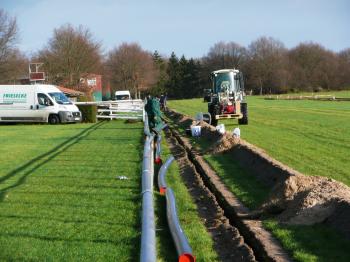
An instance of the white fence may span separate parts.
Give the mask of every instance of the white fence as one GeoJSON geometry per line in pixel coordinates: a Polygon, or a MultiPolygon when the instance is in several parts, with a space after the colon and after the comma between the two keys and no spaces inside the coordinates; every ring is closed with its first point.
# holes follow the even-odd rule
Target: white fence
{"type": "Polygon", "coordinates": [[[89,102],[75,102],[76,105],[89,105],[93,104],[97,105],[97,118],[102,119],[142,119],[144,122],[144,104],[143,100],[139,99],[132,100],[125,100],[111,101],[89,102]]]}

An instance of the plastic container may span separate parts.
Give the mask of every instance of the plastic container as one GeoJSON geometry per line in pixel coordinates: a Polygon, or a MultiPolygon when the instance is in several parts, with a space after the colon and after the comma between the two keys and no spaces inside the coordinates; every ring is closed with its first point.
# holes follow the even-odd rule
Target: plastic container
{"type": "Polygon", "coordinates": [[[233,136],[237,138],[240,138],[240,130],[238,127],[234,129],[233,132],[233,136]]]}
{"type": "Polygon", "coordinates": [[[201,136],[201,126],[191,126],[191,133],[193,137],[197,137],[201,136]]]}
{"type": "Polygon", "coordinates": [[[220,134],[224,134],[225,132],[225,125],[223,124],[219,124],[221,125],[216,126],[216,129],[220,134]]]}

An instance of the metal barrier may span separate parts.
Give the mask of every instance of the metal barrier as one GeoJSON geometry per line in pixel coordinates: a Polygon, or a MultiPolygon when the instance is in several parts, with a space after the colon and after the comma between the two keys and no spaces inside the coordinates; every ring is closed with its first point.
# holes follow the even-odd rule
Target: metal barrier
{"type": "Polygon", "coordinates": [[[107,101],[85,102],[76,102],[73,104],[80,105],[97,105],[98,109],[97,110],[97,118],[102,119],[140,119],[144,120],[145,113],[144,110],[144,104],[143,100],[137,99],[132,100],[127,100],[107,101]]]}
{"type": "Polygon", "coordinates": [[[168,169],[168,168],[174,160],[175,158],[172,156],[171,155],[161,167],[158,174],[158,185],[160,192],[160,194],[164,195],[166,191],[167,186],[166,183],[165,176],[168,169]]]}

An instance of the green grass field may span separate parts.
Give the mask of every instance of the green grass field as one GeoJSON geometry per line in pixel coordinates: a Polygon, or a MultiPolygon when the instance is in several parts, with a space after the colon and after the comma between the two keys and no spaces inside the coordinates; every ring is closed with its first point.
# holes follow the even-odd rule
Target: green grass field
{"type": "MultiPolygon", "coordinates": [[[[122,120],[92,124],[56,125],[0,125],[0,217],[1,221],[0,234],[0,261],[41,261],[45,260],[76,261],[139,261],[141,218],[141,166],[143,147],[143,123],[125,124],[122,120]],[[118,180],[118,176],[126,176],[128,180],[118,180]]],[[[179,176],[176,162],[169,170],[169,182],[172,186],[177,198],[179,214],[184,229],[187,233],[196,256],[202,261],[215,261],[216,255],[212,247],[212,241],[197,214],[196,208],[179,176]]],[[[164,197],[155,193],[156,214],[157,220],[158,261],[174,261],[177,256],[166,222],[164,197]]],[[[170,152],[163,141],[163,158],[166,159],[170,152]]]]}
{"type": "Polygon", "coordinates": [[[0,215],[1,219],[0,236],[0,260],[12,261],[17,260],[52,260],[71,261],[102,260],[127,261],[138,260],[139,249],[140,209],[140,164],[142,148],[142,135],[143,129],[141,124],[126,125],[121,121],[92,124],[60,125],[56,126],[40,125],[24,125],[0,126],[1,159],[0,172],[0,215]],[[118,180],[115,176],[127,176],[129,180],[118,180]]]}
{"type": "MultiPolygon", "coordinates": [[[[319,175],[333,178],[350,186],[350,164],[348,160],[350,156],[350,135],[347,131],[350,127],[350,102],[342,102],[266,100],[259,97],[248,97],[249,113],[249,126],[240,126],[242,138],[264,149],[270,155],[288,165],[308,175],[319,175]]],[[[350,241],[323,225],[307,226],[284,226],[272,221],[265,221],[264,225],[280,240],[282,244],[290,253],[295,261],[349,261],[350,257],[348,251],[350,247],[350,241]]],[[[259,206],[267,197],[270,190],[261,184],[253,175],[248,172],[226,154],[213,155],[207,154],[203,157],[216,171],[228,188],[246,205],[251,208],[259,206]]],[[[169,101],[169,107],[193,117],[198,112],[207,112],[207,104],[200,99],[169,101]]],[[[225,120],[224,123],[228,131],[238,126],[237,120],[225,120]]],[[[192,143],[203,149],[207,147],[207,142],[191,138],[192,143]]],[[[171,124],[184,134],[184,127],[176,123],[171,124]]]]}
{"type": "Polygon", "coordinates": [[[325,96],[323,95],[329,96],[333,96],[342,98],[346,98],[350,97],[350,91],[346,90],[341,90],[343,91],[329,91],[315,92],[311,92],[293,93],[278,95],[282,97],[287,96],[300,96],[298,95],[307,96],[325,96]]]}
{"type": "MultiPolygon", "coordinates": [[[[241,130],[241,137],[249,142],[262,148],[269,154],[278,160],[307,175],[317,175],[329,177],[350,185],[350,144],[350,102],[301,101],[271,100],[265,100],[259,96],[248,97],[249,124],[245,126],[239,126],[241,130]]],[[[193,99],[191,100],[185,100],[169,101],[169,107],[188,115],[193,116],[198,112],[207,112],[207,103],[203,103],[203,99],[193,99]]],[[[220,122],[225,124],[226,130],[231,131],[238,126],[237,120],[224,120],[220,122]]]]}

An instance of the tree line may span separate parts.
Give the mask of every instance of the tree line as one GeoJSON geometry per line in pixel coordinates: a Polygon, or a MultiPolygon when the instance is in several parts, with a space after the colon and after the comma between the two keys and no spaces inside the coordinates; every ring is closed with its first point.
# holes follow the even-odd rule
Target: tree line
{"type": "Polygon", "coordinates": [[[219,42],[212,46],[206,55],[200,58],[187,58],[183,55],[178,57],[174,52],[168,57],[156,51],[152,52],[145,50],[137,43],[123,43],[106,53],[102,52],[101,43],[96,40],[90,30],[82,26],[77,27],[67,24],[55,29],[47,44],[40,50],[30,57],[26,57],[17,47],[18,27],[15,18],[9,16],[5,11],[0,9],[0,83],[12,83],[28,74],[28,62],[40,62],[44,63],[43,69],[46,73],[48,83],[84,90],[85,86],[81,83],[80,79],[89,73],[102,74],[104,81],[104,85],[110,84],[112,91],[129,89],[134,96],[147,93],[156,94],[167,93],[170,98],[189,98],[201,96],[204,88],[210,88],[209,76],[211,71],[227,68],[235,68],[241,70],[245,77],[245,89],[255,94],[269,94],[290,92],[331,90],[346,89],[350,88],[350,48],[337,52],[330,51],[316,42],[301,43],[295,47],[289,49],[280,41],[271,37],[261,37],[245,47],[233,42],[219,42]]]}

